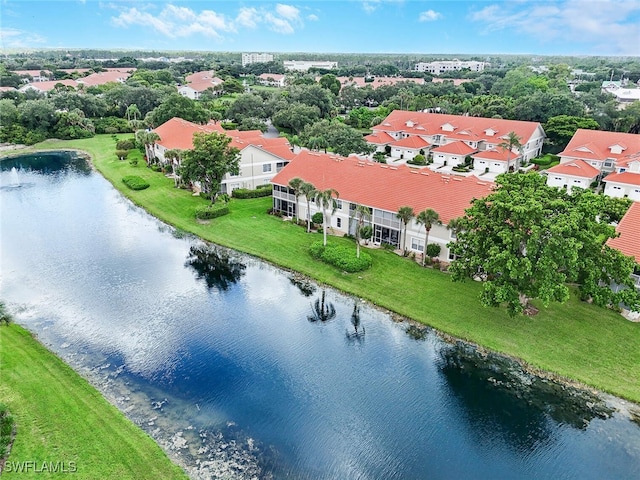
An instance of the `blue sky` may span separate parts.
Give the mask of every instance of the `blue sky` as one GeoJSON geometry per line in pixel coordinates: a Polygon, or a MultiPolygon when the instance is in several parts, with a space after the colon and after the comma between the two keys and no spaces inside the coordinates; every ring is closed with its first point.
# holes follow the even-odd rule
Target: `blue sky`
{"type": "Polygon", "coordinates": [[[492,0],[473,1],[459,0],[437,1],[387,0],[283,0],[279,2],[261,1],[193,0],[189,1],[125,0],[0,0],[0,47],[7,51],[18,48],[103,48],[120,49],[277,52],[329,52],[451,54],[619,55],[640,56],[640,0],[492,0]]]}

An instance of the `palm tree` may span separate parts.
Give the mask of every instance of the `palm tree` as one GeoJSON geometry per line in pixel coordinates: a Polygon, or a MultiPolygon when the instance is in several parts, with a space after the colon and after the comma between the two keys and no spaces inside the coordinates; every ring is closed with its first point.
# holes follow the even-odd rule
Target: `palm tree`
{"type": "Polygon", "coordinates": [[[426,235],[423,253],[422,264],[424,267],[425,263],[427,249],[429,234],[431,229],[434,224],[441,224],[439,214],[435,210],[428,208],[421,212],[417,215],[416,222],[420,225],[424,225],[426,233],[426,235]]]}
{"type": "Polygon", "coordinates": [[[316,191],[315,200],[318,205],[322,210],[323,214],[323,245],[326,246],[327,242],[326,234],[327,228],[327,218],[329,218],[329,224],[330,222],[331,216],[337,208],[336,198],[339,198],[339,193],[334,189],[330,188],[323,191],[316,191]],[[329,215],[327,215],[327,210],[330,209],[329,215]]]}
{"type": "Polygon", "coordinates": [[[138,116],[141,116],[141,113],[139,109],[136,104],[131,104],[127,107],[126,111],[127,121],[131,121],[133,116],[133,120],[138,120],[138,116]]]}
{"type": "Polygon", "coordinates": [[[457,238],[458,231],[459,232],[460,232],[462,224],[462,218],[458,217],[459,218],[453,218],[448,222],[447,227],[448,229],[452,231],[453,235],[453,238],[457,238]]]}
{"type": "Polygon", "coordinates": [[[148,167],[155,156],[153,147],[161,138],[155,131],[138,130],[135,135],[136,140],[141,144],[144,145],[145,150],[145,154],[147,161],[148,167]]]}
{"type": "Polygon", "coordinates": [[[293,177],[288,183],[289,186],[293,191],[295,198],[296,205],[295,214],[296,224],[299,217],[298,211],[299,212],[298,198],[301,193],[301,186],[305,183],[302,179],[298,177],[293,177]]]}
{"type": "Polygon", "coordinates": [[[406,251],[406,234],[407,226],[411,219],[415,217],[415,213],[412,207],[408,206],[403,206],[399,208],[396,217],[402,222],[403,226],[403,251],[407,252],[406,251]]]}
{"type": "Polygon", "coordinates": [[[305,181],[300,187],[300,193],[306,197],[307,203],[307,209],[306,213],[307,219],[307,233],[311,232],[310,231],[311,218],[310,209],[310,203],[311,199],[315,198],[316,193],[317,191],[314,185],[305,181]]]}
{"type": "Polygon", "coordinates": [[[511,155],[514,149],[518,150],[522,155],[522,150],[523,146],[520,141],[522,139],[514,132],[512,131],[507,134],[506,138],[503,137],[504,141],[497,145],[508,152],[507,161],[507,168],[509,168],[509,164],[511,159],[511,155]]]}
{"type": "Polygon", "coordinates": [[[364,226],[365,222],[370,221],[371,217],[371,212],[369,208],[363,205],[357,204],[354,211],[354,217],[356,221],[355,237],[356,241],[357,251],[357,258],[361,257],[360,256],[360,240],[361,242],[360,231],[363,226],[364,226]]]}
{"type": "Polygon", "coordinates": [[[168,149],[164,155],[165,159],[170,161],[172,169],[174,180],[174,186],[178,187],[180,177],[177,173],[177,169],[176,167],[180,165],[182,158],[183,150],[177,149],[168,149]]]}

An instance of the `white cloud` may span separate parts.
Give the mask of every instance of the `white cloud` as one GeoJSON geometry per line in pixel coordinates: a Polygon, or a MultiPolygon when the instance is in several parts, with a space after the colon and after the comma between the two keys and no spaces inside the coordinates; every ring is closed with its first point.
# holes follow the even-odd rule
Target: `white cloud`
{"type": "MultiPolygon", "coordinates": [[[[222,39],[227,34],[237,33],[239,28],[255,29],[262,25],[277,33],[286,34],[292,34],[299,28],[304,26],[300,11],[297,7],[285,4],[277,4],[274,10],[267,10],[266,8],[244,7],[239,8],[235,18],[230,18],[223,14],[212,10],[197,11],[190,8],[168,4],[158,14],[156,6],[152,4],[138,4],[138,7],[118,8],[119,12],[117,16],[111,18],[112,25],[126,29],[133,26],[147,27],[169,38],[187,37],[197,34],[222,39]]],[[[310,15],[308,20],[317,20],[318,16],[310,15]]],[[[114,4],[109,4],[109,8],[113,8],[114,4]]]]}
{"type": "Polygon", "coordinates": [[[40,35],[32,32],[27,32],[22,30],[10,28],[6,28],[4,29],[0,29],[0,50],[11,49],[20,49],[38,47],[46,43],[46,39],[40,35]]]}
{"type": "Polygon", "coordinates": [[[442,14],[433,10],[426,10],[428,11],[421,12],[419,16],[419,21],[421,22],[434,21],[439,19],[442,18],[442,14]]]}
{"type": "Polygon", "coordinates": [[[312,21],[318,21],[319,19],[319,17],[318,16],[314,14],[311,14],[307,16],[307,20],[312,21]]]}
{"type": "Polygon", "coordinates": [[[592,45],[594,54],[640,55],[640,17],[640,2],[620,0],[564,0],[553,2],[506,2],[490,5],[471,13],[469,19],[484,25],[483,34],[506,29],[516,34],[525,34],[543,42],[569,41],[592,45]]]}

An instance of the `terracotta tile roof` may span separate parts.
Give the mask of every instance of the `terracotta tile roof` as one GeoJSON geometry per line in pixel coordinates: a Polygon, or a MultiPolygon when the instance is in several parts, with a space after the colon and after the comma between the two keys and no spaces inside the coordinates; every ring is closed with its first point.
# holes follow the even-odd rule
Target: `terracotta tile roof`
{"type": "Polygon", "coordinates": [[[132,74],[128,71],[122,70],[109,70],[105,72],[93,73],[85,77],[78,79],[78,82],[90,86],[102,85],[111,82],[117,82],[124,81],[129,78],[132,74]]]}
{"type": "Polygon", "coordinates": [[[519,154],[513,152],[509,152],[508,149],[497,148],[499,149],[491,149],[477,152],[471,156],[477,158],[487,159],[493,161],[498,161],[503,162],[512,161],[520,156],[519,154]]]}
{"type": "Polygon", "coordinates": [[[640,173],[628,172],[624,172],[622,173],[612,173],[604,177],[603,181],[606,182],[618,183],[632,185],[636,186],[640,186],[640,173]]]}
{"type": "Polygon", "coordinates": [[[572,161],[563,163],[547,169],[547,173],[553,173],[565,175],[570,175],[576,177],[580,177],[592,179],[599,175],[600,171],[582,160],[574,160],[572,161]]]}
{"type": "Polygon", "coordinates": [[[285,78],[286,78],[286,75],[282,74],[264,73],[257,77],[263,80],[267,80],[271,79],[275,81],[280,81],[285,78]]]}
{"type": "Polygon", "coordinates": [[[512,131],[521,138],[523,144],[529,140],[541,126],[538,122],[533,122],[443,114],[395,110],[385,118],[381,124],[371,128],[375,131],[383,131],[404,132],[416,135],[433,135],[440,134],[447,137],[482,140],[492,143],[501,143],[506,135],[512,131]],[[442,127],[448,123],[456,128],[452,131],[445,131],[442,127]],[[461,130],[467,132],[465,136],[460,137],[461,130]],[[494,131],[493,136],[488,133],[489,128],[494,131]],[[413,125],[406,124],[411,121],[413,125]]]}
{"type": "Polygon", "coordinates": [[[425,148],[430,146],[429,142],[418,136],[411,136],[395,141],[391,143],[392,146],[410,149],[420,149],[425,148]]]}
{"type": "Polygon", "coordinates": [[[438,212],[443,223],[447,223],[450,219],[462,216],[474,198],[480,198],[489,194],[494,186],[492,182],[480,181],[475,176],[463,177],[447,175],[410,168],[405,165],[393,166],[371,162],[353,157],[346,158],[332,155],[306,151],[301,151],[286,167],[273,178],[272,182],[281,185],[288,185],[289,180],[298,177],[313,184],[318,189],[334,188],[339,192],[341,199],[396,213],[401,206],[410,205],[416,213],[430,207],[438,212]]]}
{"type": "Polygon", "coordinates": [[[608,240],[607,245],[620,251],[627,256],[634,257],[637,263],[640,263],[640,202],[634,202],[631,206],[618,225],[616,229],[620,236],[608,240]]]}
{"type": "MultiPolygon", "coordinates": [[[[360,88],[367,86],[370,86],[374,89],[383,86],[389,86],[404,82],[408,82],[422,85],[426,83],[424,78],[389,77],[374,77],[373,81],[367,82],[364,77],[350,77],[342,76],[337,78],[343,86],[351,85],[360,88]]],[[[316,77],[316,81],[319,81],[320,77],[316,77]]]]}
{"type": "Polygon", "coordinates": [[[75,88],[79,87],[78,86],[78,82],[69,79],[65,80],[59,80],[38,82],[30,83],[26,85],[21,87],[20,90],[31,89],[36,89],[42,92],[48,92],[54,89],[56,85],[61,84],[75,88]]]}
{"type": "Polygon", "coordinates": [[[205,71],[201,72],[197,72],[190,75],[185,78],[187,84],[183,85],[191,88],[196,91],[201,92],[205,91],[208,88],[212,88],[223,83],[223,80],[215,76],[214,71],[205,71]]]}
{"type": "Polygon", "coordinates": [[[390,136],[388,133],[379,131],[368,135],[364,137],[365,141],[372,144],[384,145],[389,144],[396,141],[394,137],[390,136]]]}
{"type": "Polygon", "coordinates": [[[640,152],[640,135],[627,133],[602,131],[598,130],[578,129],[564,150],[558,156],[603,161],[608,158],[614,159],[617,165],[619,161],[626,161],[629,157],[637,156],[640,152]],[[610,147],[618,145],[625,149],[621,153],[612,153],[610,147]]]}
{"type": "Polygon", "coordinates": [[[288,160],[292,159],[295,155],[291,152],[289,143],[285,137],[268,138],[262,137],[262,132],[258,130],[246,131],[231,130],[229,131],[224,130],[218,123],[210,123],[206,125],[200,125],[184,120],[180,118],[174,117],[158,127],[154,130],[160,137],[158,144],[168,149],[178,149],[185,150],[193,148],[193,136],[195,132],[210,133],[214,132],[223,133],[232,138],[230,145],[241,150],[250,145],[254,145],[279,157],[288,160]]]}
{"type": "Polygon", "coordinates": [[[461,155],[470,155],[478,151],[476,149],[471,147],[465,143],[461,141],[456,141],[434,148],[432,148],[431,152],[452,154],[461,155]]]}

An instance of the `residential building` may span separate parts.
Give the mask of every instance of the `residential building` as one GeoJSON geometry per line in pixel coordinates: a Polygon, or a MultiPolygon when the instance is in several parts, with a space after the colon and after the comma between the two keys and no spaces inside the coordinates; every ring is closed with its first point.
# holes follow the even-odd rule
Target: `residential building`
{"type": "Polygon", "coordinates": [[[33,83],[49,81],[53,78],[52,72],[47,70],[17,70],[13,72],[23,77],[23,81],[26,83],[33,83]],[[28,77],[32,77],[30,81],[28,77]]]}
{"type": "Polygon", "coordinates": [[[282,74],[264,73],[258,76],[256,80],[262,85],[268,86],[272,86],[282,88],[286,85],[286,75],[282,74]]]}
{"type": "Polygon", "coordinates": [[[310,202],[308,213],[306,200],[303,196],[298,199],[296,213],[296,199],[288,185],[290,180],[297,177],[312,184],[319,190],[334,189],[339,192],[338,207],[331,217],[330,226],[335,234],[354,233],[355,228],[353,212],[357,203],[370,208],[372,215],[371,223],[374,233],[371,241],[376,244],[388,243],[399,249],[403,246],[419,255],[424,250],[425,229],[413,220],[407,225],[407,239],[403,239],[403,226],[396,215],[401,206],[411,206],[416,214],[428,208],[434,209],[439,215],[443,225],[434,225],[429,236],[429,243],[435,243],[441,246],[440,260],[449,261],[450,254],[447,244],[455,238],[446,225],[451,219],[461,217],[473,199],[487,196],[495,186],[492,182],[481,182],[475,177],[457,177],[411,168],[405,165],[393,166],[360,159],[354,156],[348,158],[303,150],[278,174],[272,179],[274,208],[288,216],[305,217],[322,210],[314,202],[310,202]]]}
{"type": "Polygon", "coordinates": [[[616,227],[616,232],[620,235],[615,238],[611,238],[607,241],[607,245],[620,251],[626,256],[633,257],[637,265],[636,270],[632,276],[636,288],[640,290],[640,202],[634,202],[616,227]]]}
{"type": "Polygon", "coordinates": [[[259,130],[246,131],[230,130],[225,130],[217,123],[210,123],[206,125],[200,125],[175,117],[153,130],[161,137],[153,148],[154,154],[161,163],[167,163],[165,156],[166,151],[170,149],[188,150],[193,148],[193,135],[198,132],[207,133],[217,132],[226,134],[232,138],[230,145],[240,150],[240,171],[238,175],[226,174],[221,183],[221,192],[230,194],[234,189],[241,188],[254,189],[260,185],[269,183],[272,178],[291,160],[295,157],[287,140],[283,137],[265,138],[259,130]]]}
{"type": "Polygon", "coordinates": [[[58,85],[62,85],[66,87],[70,87],[74,89],[78,88],[79,84],[76,80],[54,80],[52,81],[40,81],[27,84],[19,88],[19,92],[25,92],[31,90],[36,91],[40,93],[46,94],[52,90],[54,90],[58,85]]]}
{"type": "Polygon", "coordinates": [[[578,129],[563,151],[559,155],[561,164],[576,160],[582,160],[594,167],[605,174],[624,168],[628,161],[640,155],[640,135],[636,134],[583,129],[578,129]]]}
{"type": "Polygon", "coordinates": [[[331,61],[312,61],[290,60],[284,60],[284,66],[285,70],[302,71],[307,71],[311,68],[317,68],[329,70],[333,69],[338,67],[338,63],[331,61]]]}
{"type": "Polygon", "coordinates": [[[597,168],[582,160],[573,160],[571,161],[559,164],[544,171],[541,173],[547,176],[547,185],[566,189],[570,193],[573,188],[589,189],[592,184],[598,180],[600,172],[597,168]]]}
{"type": "Polygon", "coordinates": [[[223,80],[216,76],[213,71],[204,71],[200,72],[197,72],[187,76],[185,79],[187,84],[178,86],[178,91],[181,95],[189,98],[193,100],[199,99],[201,94],[208,89],[217,90],[221,88],[223,84],[223,80]]]}
{"type": "Polygon", "coordinates": [[[448,72],[464,70],[468,70],[476,72],[484,71],[485,66],[485,62],[471,61],[462,61],[455,59],[454,60],[446,61],[422,62],[415,64],[414,69],[416,71],[430,73],[436,75],[448,72]]]}
{"type": "MultiPolygon", "coordinates": [[[[482,174],[488,171],[496,173],[505,173],[540,155],[545,135],[542,127],[538,122],[533,122],[432,113],[395,110],[384,119],[382,123],[372,128],[373,133],[365,137],[368,143],[376,147],[376,151],[385,151],[388,145],[393,158],[405,159],[415,157],[415,147],[405,145],[408,137],[420,137],[425,144],[422,148],[427,154],[439,147],[456,142],[463,142],[473,150],[459,148],[459,152],[466,151],[465,157],[473,152],[493,151],[495,153],[480,153],[481,160],[473,165],[475,173],[482,174]],[[516,133],[522,148],[508,152],[500,146],[506,142],[510,132],[516,133]],[[500,154],[499,150],[505,150],[505,155],[500,154]]],[[[445,151],[435,152],[434,161],[445,160],[445,155],[437,156],[445,151]]]]}
{"type": "MultiPolygon", "coordinates": [[[[609,174],[602,179],[605,184],[604,194],[612,197],[623,198],[627,198],[640,203],[640,153],[635,158],[623,163],[617,168],[615,172],[609,174]]],[[[640,236],[638,241],[640,244],[640,236]]]]}
{"type": "MultiPolygon", "coordinates": [[[[359,88],[369,86],[374,89],[384,86],[390,86],[407,82],[419,85],[423,85],[426,83],[424,78],[391,77],[348,77],[342,76],[337,78],[340,82],[342,86],[352,86],[359,88]]],[[[317,76],[316,81],[317,81],[321,78],[317,76]]]]}
{"type": "Polygon", "coordinates": [[[242,53],[242,66],[244,67],[251,64],[256,63],[266,63],[274,61],[274,57],[272,54],[264,53],[242,53]]]}
{"type": "Polygon", "coordinates": [[[103,72],[93,73],[85,77],[80,78],[76,81],[83,84],[88,87],[91,86],[103,85],[110,82],[123,83],[127,80],[136,69],[134,68],[125,68],[119,69],[115,68],[111,68],[103,72]]]}

